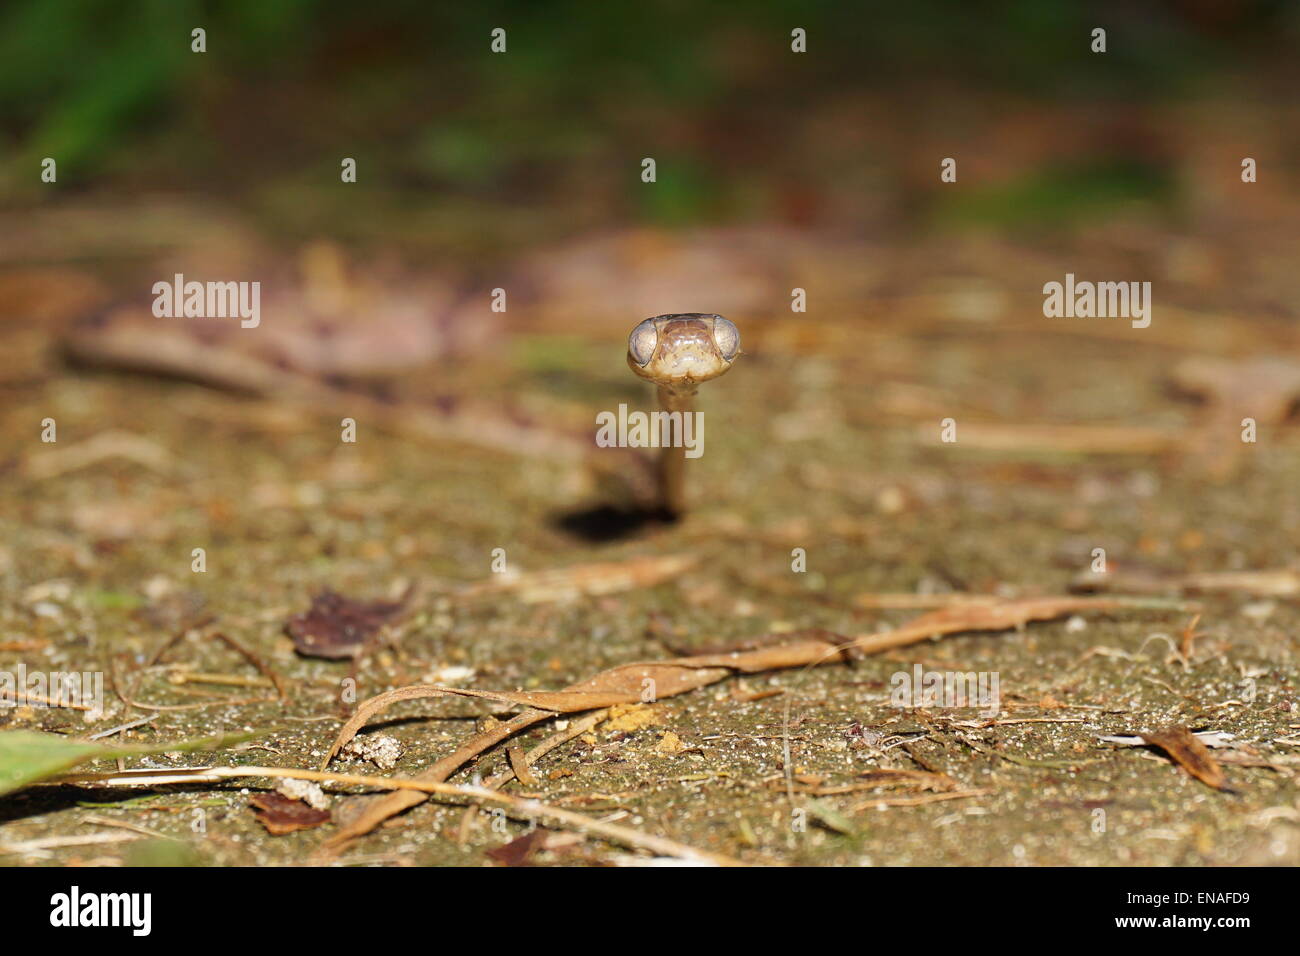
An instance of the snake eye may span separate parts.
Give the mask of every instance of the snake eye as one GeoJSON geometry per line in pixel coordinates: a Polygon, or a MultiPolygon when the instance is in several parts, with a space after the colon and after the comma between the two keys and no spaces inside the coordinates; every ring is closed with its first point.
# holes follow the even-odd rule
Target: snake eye
{"type": "Polygon", "coordinates": [[[714,341],[724,360],[729,362],[733,360],[739,350],[740,342],[739,332],[735,325],[730,321],[721,316],[714,316],[713,333],[714,341]]]}
{"type": "Polygon", "coordinates": [[[643,321],[634,328],[629,337],[628,351],[630,356],[637,365],[643,367],[647,365],[653,356],[657,342],[657,331],[655,325],[655,320],[651,318],[643,321]]]}

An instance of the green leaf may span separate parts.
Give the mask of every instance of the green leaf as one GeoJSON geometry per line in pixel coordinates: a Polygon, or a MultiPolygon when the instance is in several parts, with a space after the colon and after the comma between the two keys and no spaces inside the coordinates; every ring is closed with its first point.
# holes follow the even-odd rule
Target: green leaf
{"type": "Polygon", "coordinates": [[[50,733],[20,730],[0,732],[0,796],[61,773],[87,761],[177,751],[207,751],[214,750],[254,737],[256,733],[242,732],[176,742],[166,742],[153,744],[112,746],[50,733]]]}
{"type": "Polygon", "coordinates": [[[855,828],[852,822],[843,814],[823,801],[817,800],[811,800],[805,805],[808,811],[816,821],[828,829],[850,836],[855,835],[855,828]]]}

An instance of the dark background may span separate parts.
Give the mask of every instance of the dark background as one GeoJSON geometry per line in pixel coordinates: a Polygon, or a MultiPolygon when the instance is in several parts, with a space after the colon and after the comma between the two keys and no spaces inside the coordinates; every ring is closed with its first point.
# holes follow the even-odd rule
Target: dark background
{"type": "Polygon", "coordinates": [[[689,3],[404,3],[396,2],[15,0],[0,17],[0,170],[8,201],[33,210],[83,191],[126,196],[169,191],[202,194],[245,211],[274,233],[417,241],[451,256],[480,243],[516,246],[613,223],[689,224],[772,221],[873,230],[957,222],[1062,226],[1141,199],[1177,225],[1193,203],[1184,133],[1223,135],[1219,129],[1182,129],[1167,119],[1171,106],[1210,101],[1278,123],[1268,180],[1294,176],[1299,145],[1293,115],[1300,8],[1288,2],[1051,2],[851,4],[821,2],[689,3]],[[964,189],[960,201],[938,203],[935,153],[958,156],[964,189]],[[357,158],[365,202],[337,188],[340,157],[357,158]],[[59,160],[60,188],[45,189],[34,172],[45,155],[59,160]],[[659,188],[642,190],[638,175],[643,155],[659,160],[659,188]],[[489,53],[489,32],[496,25],[508,29],[508,54],[489,53]],[[1108,53],[1091,54],[1089,33],[1096,25],[1108,29],[1108,53]],[[808,30],[808,54],[789,54],[791,28],[808,30]],[[208,53],[190,53],[189,31],[206,28],[208,53]]]}

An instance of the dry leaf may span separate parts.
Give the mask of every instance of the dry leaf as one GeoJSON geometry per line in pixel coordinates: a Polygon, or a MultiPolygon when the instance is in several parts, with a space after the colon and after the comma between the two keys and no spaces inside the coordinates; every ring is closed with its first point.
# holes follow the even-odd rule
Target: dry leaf
{"type": "Polygon", "coordinates": [[[1181,767],[1194,777],[1213,788],[1225,792],[1235,792],[1228,786],[1221,767],[1204,743],[1186,727],[1175,727],[1157,732],[1140,734],[1147,743],[1163,750],[1181,767]]]}
{"type": "Polygon", "coordinates": [[[406,608],[406,601],[366,603],[350,599],[327,590],[313,597],[310,611],[290,617],[286,625],[296,650],[304,656],[338,659],[355,657],[372,637],[382,628],[398,619],[406,608]]]}
{"type": "Polygon", "coordinates": [[[314,809],[301,800],[287,797],[277,792],[254,795],[249,801],[258,820],[272,836],[278,836],[297,831],[316,828],[330,821],[331,815],[329,811],[314,809]]]}
{"type": "Polygon", "coordinates": [[[524,866],[530,865],[528,861],[530,856],[541,846],[545,831],[540,828],[493,849],[486,851],[486,856],[507,867],[524,866]]]}

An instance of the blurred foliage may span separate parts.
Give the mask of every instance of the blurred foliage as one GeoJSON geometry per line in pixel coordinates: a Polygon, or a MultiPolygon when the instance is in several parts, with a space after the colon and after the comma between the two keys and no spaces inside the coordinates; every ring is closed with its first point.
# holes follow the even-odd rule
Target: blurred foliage
{"type": "Polygon", "coordinates": [[[124,864],[129,867],[194,867],[208,865],[206,861],[196,846],[173,839],[150,839],[130,844],[126,850],[124,864]]]}
{"type": "Polygon", "coordinates": [[[972,185],[936,207],[937,216],[945,222],[1000,226],[1021,226],[1105,218],[1113,213],[1116,207],[1139,203],[1169,205],[1175,201],[1175,181],[1169,166],[1133,159],[1112,158],[1046,168],[1012,182],[990,186],[972,185]]]}
{"type": "Polygon", "coordinates": [[[509,197],[584,176],[567,162],[576,157],[629,159],[634,169],[651,138],[694,160],[660,172],[661,189],[634,195],[635,174],[620,188],[641,217],[679,223],[722,202],[721,170],[698,130],[719,128],[729,116],[799,109],[830,95],[897,94],[905,111],[909,89],[947,83],[1044,98],[1159,98],[1205,83],[1208,71],[1248,66],[1261,51],[1291,49],[1300,34],[1300,5],[1279,0],[1006,0],[982,4],[921,0],[886,7],[821,0],[757,0],[741,5],[670,1],[611,4],[574,0],[432,4],[415,0],[10,0],[0,17],[0,186],[35,196],[40,158],[57,158],[61,183],[183,186],[225,195],[255,182],[336,176],[340,155],[356,155],[369,181],[397,191],[434,188],[509,197]],[[1088,32],[1098,24],[1110,31],[1105,61],[1088,52],[1088,32]],[[807,29],[809,54],[789,59],[790,29],[807,29]],[[508,30],[508,56],[491,54],[489,33],[497,25],[508,30]],[[199,25],[207,31],[207,53],[190,52],[190,31],[199,25]]]}

